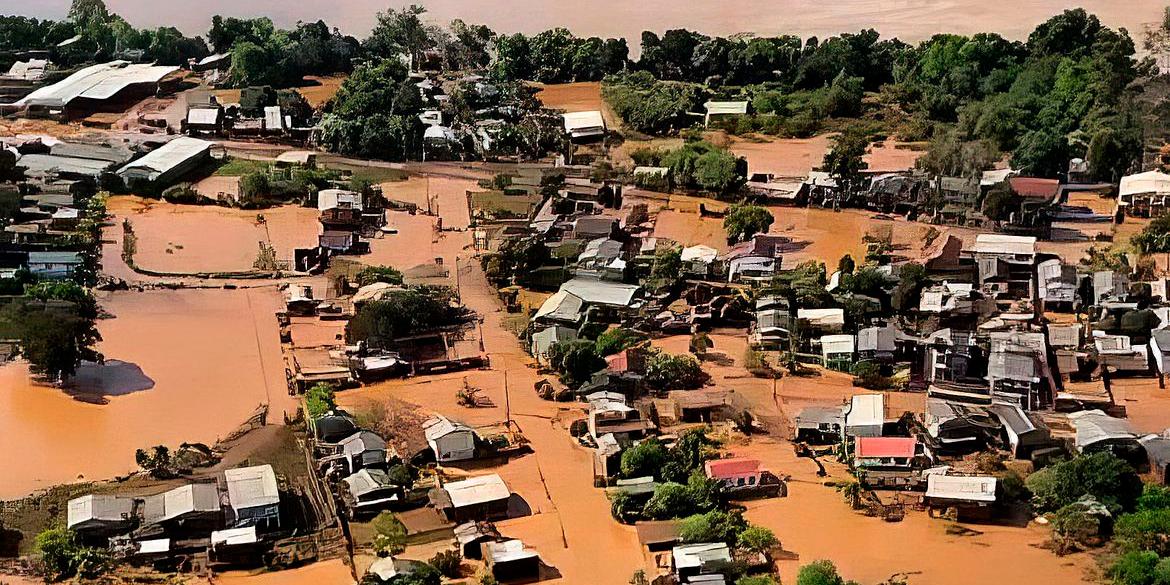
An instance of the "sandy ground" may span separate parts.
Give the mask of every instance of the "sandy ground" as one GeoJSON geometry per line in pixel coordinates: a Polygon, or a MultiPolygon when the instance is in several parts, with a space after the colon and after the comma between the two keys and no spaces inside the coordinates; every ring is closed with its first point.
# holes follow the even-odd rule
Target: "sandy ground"
{"type": "MultiPolygon", "coordinates": [[[[1164,3],[1154,0],[1084,0],[1076,3],[1063,0],[1025,0],[1011,4],[1009,10],[993,9],[980,0],[844,0],[833,3],[810,4],[802,0],[748,0],[731,4],[720,2],[691,2],[684,5],[662,0],[643,2],[556,0],[517,0],[503,1],[433,0],[427,3],[427,20],[442,24],[458,17],[469,23],[484,23],[498,32],[523,32],[531,34],[555,27],[570,27],[577,35],[625,36],[635,52],[643,29],[659,32],[683,26],[710,34],[725,35],[749,31],[762,35],[789,34],[823,36],[873,27],[887,37],[898,37],[909,42],[925,39],[938,32],[972,33],[998,31],[1011,38],[1023,40],[1037,24],[1066,8],[1081,6],[1099,15],[1107,25],[1139,31],[1143,23],[1157,21],[1164,3]]],[[[404,0],[388,3],[384,0],[351,0],[346,2],[257,0],[245,3],[234,0],[207,0],[180,12],[161,10],[151,0],[108,0],[110,10],[121,14],[138,27],[175,26],[192,35],[206,33],[211,15],[271,17],[278,26],[293,26],[298,20],[310,22],[325,18],[329,25],[339,27],[347,34],[364,37],[375,23],[376,11],[410,4],[404,0]]],[[[66,15],[70,0],[7,0],[8,13],[60,19],[66,15]]]]}
{"type": "Polygon", "coordinates": [[[104,340],[99,347],[107,359],[107,365],[84,367],[70,391],[33,384],[22,362],[0,366],[0,469],[0,498],[18,497],[36,489],[83,478],[107,478],[135,470],[134,450],[159,444],[174,446],[184,441],[211,443],[240,425],[262,402],[271,404],[270,420],[280,421],[282,412],[296,409],[285,389],[275,313],[280,299],[273,289],[248,290],[189,290],[110,293],[98,301],[114,318],[98,322],[104,340]]]}

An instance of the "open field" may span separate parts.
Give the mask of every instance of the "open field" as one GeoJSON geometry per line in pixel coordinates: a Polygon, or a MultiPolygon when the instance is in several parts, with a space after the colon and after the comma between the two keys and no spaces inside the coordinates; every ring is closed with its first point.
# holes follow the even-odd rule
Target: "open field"
{"type": "Polygon", "coordinates": [[[81,479],[104,479],[135,470],[134,450],[160,444],[175,446],[184,441],[210,443],[239,426],[261,403],[271,403],[270,420],[279,421],[283,413],[296,407],[286,392],[274,313],[279,299],[273,288],[252,290],[191,290],[112,293],[100,299],[103,309],[115,317],[98,322],[104,339],[99,348],[108,360],[105,366],[84,366],[76,380],[66,390],[32,383],[23,362],[0,366],[0,469],[0,498],[18,497],[40,488],[81,479]]]}

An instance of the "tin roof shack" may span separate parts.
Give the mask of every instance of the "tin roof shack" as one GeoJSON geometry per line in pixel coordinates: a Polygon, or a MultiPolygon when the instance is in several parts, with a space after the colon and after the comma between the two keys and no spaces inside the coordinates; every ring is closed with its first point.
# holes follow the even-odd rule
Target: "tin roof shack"
{"type": "Polygon", "coordinates": [[[752,344],[767,349],[785,349],[790,336],[796,325],[796,320],[786,302],[782,304],[772,304],[765,308],[761,308],[762,303],[767,299],[759,299],[757,303],[757,309],[755,313],[755,322],[749,339],[752,344]]]}
{"type": "Polygon", "coordinates": [[[731,551],[726,543],[698,543],[678,546],[672,548],[672,568],[677,579],[682,583],[691,583],[692,579],[701,575],[714,574],[732,560],[731,551]]]}
{"type": "Polygon", "coordinates": [[[1163,329],[1153,331],[1150,338],[1149,347],[1157,372],[1161,376],[1165,376],[1170,368],[1170,330],[1163,329]]]}
{"type": "Polygon", "coordinates": [[[935,473],[927,475],[927,490],[923,501],[933,513],[939,511],[953,520],[987,519],[991,516],[998,497],[998,481],[996,477],[947,475],[935,473]]]}
{"type": "Polygon", "coordinates": [[[925,354],[923,375],[926,382],[933,383],[979,384],[985,386],[984,375],[987,370],[987,359],[982,348],[977,345],[974,332],[947,328],[939,330],[927,336],[920,348],[925,354]]]}
{"type": "Polygon", "coordinates": [[[973,247],[964,250],[964,254],[974,259],[977,267],[977,277],[982,291],[987,295],[997,299],[1010,300],[1031,300],[1035,297],[1034,277],[1036,254],[1035,247],[1037,238],[1029,236],[1016,236],[996,234],[979,234],[973,247]]]}
{"type": "Polygon", "coordinates": [[[1143,436],[1139,441],[1146,453],[1150,472],[1156,479],[1157,483],[1164,485],[1170,485],[1170,438],[1164,435],[1152,435],[1143,436]]]}
{"type": "Polygon", "coordinates": [[[801,179],[780,177],[772,173],[764,173],[756,172],[749,175],[746,187],[753,196],[769,204],[800,206],[807,206],[807,193],[803,188],[801,179]]]}
{"type": "Polygon", "coordinates": [[[123,111],[133,102],[157,93],[164,79],[178,71],[178,67],[143,64],[133,64],[127,61],[114,61],[86,67],[53,84],[39,88],[6,108],[33,117],[51,117],[69,120],[84,117],[95,112],[123,111]]]}
{"type": "Polygon", "coordinates": [[[811,171],[802,184],[799,196],[813,205],[824,207],[832,207],[837,204],[839,189],[836,180],[831,177],[829,173],[821,171],[811,171]]]}
{"type": "Polygon", "coordinates": [[[539,330],[532,334],[529,350],[540,366],[548,366],[547,359],[549,351],[554,344],[575,341],[578,337],[577,330],[569,327],[553,325],[539,330]]]}
{"type": "Polygon", "coordinates": [[[163,493],[149,496],[143,498],[141,515],[143,528],[136,532],[136,537],[163,535],[170,537],[199,537],[223,527],[224,517],[218,485],[208,483],[196,483],[178,487],[163,493]]]}
{"type": "Polygon", "coordinates": [[[1046,338],[1041,332],[991,332],[990,336],[991,344],[988,368],[988,379],[994,395],[998,399],[1015,403],[1028,410],[1036,410],[1052,404],[1055,386],[1049,366],[1046,338]]]}
{"type": "Polygon", "coordinates": [[[1128,293],[1129,279],[1128,275],[1110,270],[1097,271],[1092,274],[1093,305],[1100,305],[1108,301],[1115,301],[1122,302],[1126,300],[1128,293]]]}
{"type": "Polygon", "coordinates": [[[782,493],[783,485],[779,478],[770,472],[761,468],[760,460],[746,458],[732,458],[728,459],[710,460],[704,463],[704,473],[709,479],[718,480],[731,500],[758,497],[776,497],[782,493]]]}
{"type": "Polygon", "coordinates": [[[121,167],[116,173],[125,183],[131,189],[147,185],[157,189],[171,185],[190,172],[211,158],[212,142],[190,137],[178,137],[144,156],[121,167]]]}
{"type": "Polygon", "coordinates": [[[482,555],[487,569],[497,581],[503,583],[520,581],[527,582],[539,580],[541,562],[538,554],[518,539],[512,539],[495,542],[485,542],[481,544],[482,555]]]}
{"type": "Polygon", "coordinates": [[[1078,452],[1087,453],[1109,451],[1121,458],[1140,470],[1147,464],[1147,456],[1138,440],[1140,436],[1133,429],[1127,420],[1113,417],[1099,410],[1087,410],[1067,414],[1068,419],[1075,429],[1075,437],[1074,446],[1078,452]]]}
{"type": "Polygon", "coordinates": [[[998,420],[1002,426],[1002,438],[1010,449],[1013,456],[1018,459],[1030,459],[1034,451],[1052,446],[1052,440],[1050,430],[1041,419],[1025,411],[1017,404],[1001,402],[995,402],[987,407],[988,412],[998,420]]]}
{"type": "Polygon", "coordinates": [[[845,413],[845,431],[848,436],[857,437],[882,437],[885,420],[884,399],[883,394],[860,394],[852,397],[845,413]]]}
{"type": "Polygon", "coordinates": [[[856,361],[854,357],[855,339],[853,335],[844,334],[822,336],[819,341],[821,347],[822,363],[825,367],[839,371],[848,372],[856,361]]]}
{"type": "Polygon", "coordinates": [[[402,501],[404,494],[404,486],[396,484],[385,471],[378,469],[365,468],[343,479],[344,488],[341,498],[351,519],[371,515],[388,508],[402,501]]]}
{"type": "Polygon", "coordinates": [[[742,116],[748,114],[750,102],[746,101],[712,101],[705,102],[704,106],[705,110],[704,125],[708,127],[713,117],[719,117],[742,116]]]}
{"type": "Polygon", "coordinates": [[[670,550],[680,542],[680,522],[676,520],[665,520],[661,521],[639,521],[635,525],[639,541],[649,552],[662,552],[670,550]]]}
{"type": "Polygon", "coordinates": [[[586,142],[603,138],[607,130],[601,111],[585,111],[562,114],[565,132],[573,142],[586,142]]]}
{"type": "Polygon", "coordinates": [[[760,282],[771,278],[780,267],[784,250],[792,243],[791,238],[765,234],[755,234],[750,241],[738,243],[730,248],[723,256],[726,267],[728,282],[760,282]]]}
{"type": "Polygon", "coordinates": [[[39,278],[49,280],[63,280],[71,278],[76,271],[83,265],[83,260],[79,252],[28,252],[27,267],[30,273],[39,278]]]}
{"type": "Polygon", "coordinates": [[[916,487],[922,479],[917,472],[927,466],[928,460],[923,454],[916,439],[909,437],[858,437],[854,448],[853,467],[859,472],[858,477],[862,485],[874,487],[916,487]]]}
{"type": "Polygon", "coordinates": [[[816,444],[835,444],[840,442],[844,432],[846,419],[843,406],[828,407],[810,406],[802,409],[795,417],[795,440],[816,444]]]}
{"type": "Polygon", "coordinates": [[[1037,266],[1038,298],[1042,311],[1067,313],[1072,312],[1076,306],[1079,278],[1075,266],[1064,264],[1058,257],[1040,262],[1037,266]]]}
{"type": "Polygon", "coordinates": [[[135,512],[136,506],[134,499],[102,494],[91,494],[69,500],[67,510],[67,527],[75,532],[86,541],[97,542],[112,535],[127,532],[134,527],[136,516],[135,512]]]}
{"type": "Polygon", "coordinates": [[[984,407],[953,402],[935,397],[927,397],[923,422],[927,435],[925,439],[932,451],[942,454],[965,454],[983,449],[991,438],[998,437],[1000,426],[984,407]]]}
{"type": "Polygon", "coordinates": [[[907,214],[917,211],[923,200],[923,196],[927,190],[924,180],[920,177],[896,173],[890,173],[874,176],[871,180],[866,199],[865,206],[870,209],[890,213],[907,214]]]}
{"type": "Polygon", "coordinates": [[[558,292],[547,299],[533,317],[534,322],[552,324],[579,325],[587,316],[590,322],[615,322],[627,314],[640,308],[644,302],[639,298],[641,291],[640,286],[585,278],[574,278],[562,284],[558,292]]]}
{"type": "Polygon", "coordinates": [[[461,556],[468,559],[482,559],[482,543],[496,541],[503,539],[493,524],[488,522],[467,522],[454,527],[454,532],[461,556]]]}
{"type": "Polygon", "coordinates": [[[275,472],[270,464],[230,469],[224,471],[224,476],[229,504],[233,514],[228,523],[232,527],[256,526],[262,528],[275,528],[280,526],[280,495],[275,472]]]}
{"type": "Polygon", "coordinates": [[[665,399],[657,399],[653,401],[654,410],[659,424],[666,426],[683,423],[709,423],[721,420],[728,420],[731,411],[728,391],[715,389],[701,389],[685,391],[669,391],[665,399]]]}
{"type": "Polygon", "coordinates": [[[1132,216],[1149,217],[1160,215],[1165,209],[1170,200],[1170,174],[1154,170],[1123,177],[1120,181],[1118,191],[1118,208],[1122,213],[1126,213],[1132,216]]]}
{"type": "Polygon", "coordinates": [[[473,459],[476,455],[476,446],[479,438],[476,432],[470,427],[461,423],[453,422],[440,414],[423,423],[425,437],[438,462],[443,463],[473,459]]]}
{"type": "Polygon", "coordinates": [[[384,467],[388,460],[388,452],[387,445],[384,439],[371,431],[361,430],[344,439],[339,443],[340,453],[345,462],[349,473],[354,473],[359,470],[369,467],[376,468],[384,467]]]}
{"type": "Polygon", "coordinates": [[[1147,345],[1132,345],[1129,337],[1122,335],[1095,335],[1094,341],[1099,363],[1113,371],[1134,374],[1149,372],[1149,353],[1147,345]]]}
{"type": "Polygon", "coordinates": [[[857,335],[857,351],[859,359],[890,363],[896,359],[898,331],[892,324],[879,327],[871,327],[860,329],[857,335]]]}
{"type": "Polygon", "coordinates": [[[712,276],[712,270],[718,256],[718,251],[708,246],[702,245],[694,246],[683,248],[680,253],[680,259],[683,264],[682,271],[684,276],[704,279],[712,276]]]}
{"type": "Polygon", "coordinates": [[[656,428],[653,422],[644,418],[640,410],[632,407],[619,400],[604,399],[590,401],[587,423],[590,434],[596,442],[602,435],[613,435],[614,439],[623,445],[629,441],[641,439],[653,432],[656,428]]]}
{"type": "Polygon", "coordinates": [[[234,528],[212,532],[210,536],[209,559],[212,563],[240,566],[254,566],[264,553],[266,546],[259,534],[255,525],[246,527],[234,528]]]}
{"type": "Polygon", "coordinates": [[[441,487],[432,489],[429,494],[431,504],[451,522],[464,522],[478,520],[487,520],[508,517],[509,501],[512,495],[504,481],[496,474],[491,474],[445,484],[441,487]]]}

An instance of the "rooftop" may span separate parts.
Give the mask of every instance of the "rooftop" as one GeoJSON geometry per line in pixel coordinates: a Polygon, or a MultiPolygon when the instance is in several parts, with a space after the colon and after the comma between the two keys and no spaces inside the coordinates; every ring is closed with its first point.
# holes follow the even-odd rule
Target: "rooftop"
{"type": "Polygon", "coordinates": [[[927,489],[926,496],[932,498],[973,501],[978,502],[994,502],[996,498],[997,479],[993,477],[975,476],[957,476],[938,474],[929,474],[927,478],[927,489]]]}
{"type": "Polygon", "coordinates": [[[62,107],[79,98],[101,100],[110,99],[128,86],[144,83],[156,83],[180,68],[171,66],[157,66],[146,64],[134,64],[124,61],[113,61],[86,67],[54,84],[40,88],[14,103],[18,106],[33,106],[62,107]]]}
{"type": "Polygon", "coordinates": [[[229,469],[224,471],[229,500],[233,508],[237,510],[247,508],[277,505],[280,499],[275,472],[271,465],[264,465],[229,469]]]}
{"type": "Polygon", "coordinates": [[[911,437],[859,437],[857,441],[855,455],[859,458],[910,458],[914,456],[917,445],[917,440],[911,437]]]}
{"type": "Polygon", "coordinates": [[[447,492],[453,507],[457,508],[509,499],[512,493],[498,474],[491,474],[445,484],[442,488],[447,492]]]}

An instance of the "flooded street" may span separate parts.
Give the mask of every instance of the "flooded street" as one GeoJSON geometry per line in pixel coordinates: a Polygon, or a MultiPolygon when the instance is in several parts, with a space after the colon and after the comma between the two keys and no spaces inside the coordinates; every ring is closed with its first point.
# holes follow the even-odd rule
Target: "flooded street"
{"type": "Polygon", "coordinates": [[[164,443],[173,447],[184,441],[211,443],[235,429],[262,403],[272,404],[269,420],[280,421],[282,411],[294,405],[286,392],[275,317],[279,298],[274,290],[201,290],[118,292],[99,298],[102,308],[117,317],[97,322],[104,339],[99,348],[108,360],[106,366],[85,366],[69,391],[35,384],[29,378],[26,365],[19,362],[0,367],[0,469],[0,499],[16,498],[43,487],[84,479],[104,479],[135,470],[134,450],[164,443]]]}

